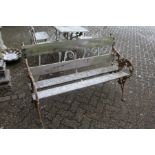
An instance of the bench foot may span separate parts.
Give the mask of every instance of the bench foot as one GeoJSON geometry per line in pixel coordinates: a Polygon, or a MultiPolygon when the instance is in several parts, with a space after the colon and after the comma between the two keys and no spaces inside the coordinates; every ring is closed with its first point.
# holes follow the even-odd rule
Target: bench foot
{"type": "Polygon", "coordinates": [[[124,78],[120,78],[118,81],[119,85],[120,83],[122,93],[121,97],[121,101],[125,102],[124,95],[124,86],[126,81],[128,77],[122,77],[124,78]]]}

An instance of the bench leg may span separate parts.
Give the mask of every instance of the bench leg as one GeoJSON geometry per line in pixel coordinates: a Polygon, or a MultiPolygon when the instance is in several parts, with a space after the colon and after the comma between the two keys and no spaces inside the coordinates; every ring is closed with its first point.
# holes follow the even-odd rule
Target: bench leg
{"type": "MultiPolygon", "coordinates": [[[[43,124],[42,116],[41,116],[40,103],[39,103],[39,99],[37,98],[36,100],[33,100],[33,98],[32,98],[32,103],[34,103],[35,104],[35,108],[36,108],[39,118],[39,120],[42,126],[44,128],[44,124],[43,124]]],[[[31,79],[30,80],[31,87],[32,89],[31,89],[31,93],[34,93],[34,90],[35,88],[34,88],[34,85],[31,79]]],[[[30,78],[30,77],[29,77],[30,78]]]]}
{"type": "Polygon", "coordinates": [[[125,83],[128,77],[122,77],[124,78],[120,78],[118,81],[119,85],[120,83],[122,93],[121,98],[122,101],[124,102],[125,101],[124,96],[124,89],[125,83]]]}
{"type": "Polygon", "coordinates": [[[40,122],[43,128],[44,128],[44,125],[42,119],[40,108],[39,97],[38,99],[36,84],[35,86],[35,81],[29,66],[28,61],[29,60],[25,59],[25,64],[27,68],[28,76],[28,77],[30,80],[32,91],[32,93],[35,93],[36,99],[35,101],[32,99],[32,103],[35,102],[36,109],[37,109],[37,114],[38,112],[40,122]]]}
{"type": "Polygon", "coordinates": [[[33,101],[35,102],[35,106],[39,117],[40,122],[43,128],[45,128],[44,125],[42,118],[41,113],[40,107],[38,101],[36,100],[37,101],[33,101]]]}

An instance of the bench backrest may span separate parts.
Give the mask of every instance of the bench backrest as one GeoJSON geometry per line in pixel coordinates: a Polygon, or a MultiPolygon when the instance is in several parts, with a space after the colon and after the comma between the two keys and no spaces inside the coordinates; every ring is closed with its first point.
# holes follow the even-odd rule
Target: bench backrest
{"type": "Polygon", "coordinates": [[[64,71],[75,69],[79,69],[85,67],[91,67],[100,66],[104,67],[112,65],[113,57],[113,55],[111,54],[104,54],[106,55],[96,56],[85,58],[73,60],[62,62],[50,64],[44,65],[33,67],[30,68],[32,72],[32,73],[34,76],[38,76],[47,74],[59,72],[64,71]]]}
{"type": "Polygon", "coordinates": [[[77,49],[75,50],[87,49],[87,48],[89,49],[108,46],[109,47],[111,47],[114,43],[114,38],[110,37],[104,37],[106,38],[91,39],[87,39],[71,40],[67,40],[60,42],[47,43],[43,44],[27,45],[23,45],[22,48],[23,52],[26,57],[32,56],[45,54],[59,52],[59,51],[70,50],[77,49]]]}

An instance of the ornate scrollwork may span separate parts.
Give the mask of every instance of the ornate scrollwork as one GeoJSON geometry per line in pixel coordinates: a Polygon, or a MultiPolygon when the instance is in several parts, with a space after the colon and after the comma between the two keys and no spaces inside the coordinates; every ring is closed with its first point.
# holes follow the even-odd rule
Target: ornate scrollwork
{"type": "Polygon", "coordinates": [[[69,50],[68,49],[65,53],[64,60],[65,61],[68,59],[74,60],[75,58],[75,53],[73,51],[69,50]]]}
{"type": "Polygon", "coordinates": [[[132,64],[129,60],[124,58],[120,58],[118,61],[118,66],[120,71],[121,70],[125,67],[127,67],[129,71],[129,75],[128,78],[132,76],[134,69],[132,64]]]}

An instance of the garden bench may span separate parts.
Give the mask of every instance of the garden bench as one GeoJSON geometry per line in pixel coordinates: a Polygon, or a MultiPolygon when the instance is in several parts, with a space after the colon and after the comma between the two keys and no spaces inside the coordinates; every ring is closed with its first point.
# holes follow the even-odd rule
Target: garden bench
{"type": "Polygon", "coordinates": [[[28,70],[28,74],[30,79],[32,92],[32,98],[37,104],[39,107],[40,100],[48,97],[57,95],[84,88],[98,84],[107,82],[109,81],[118,79],[118,83],[121,85],[122,93],[122,100],[123,98],[124,84],[128,78],[132,75],[133,71],[133,67],[130,61],[124,58],[121,58],[120,54],[115,50],[114,46],[115,42],[113,37],[109,37],[105,39],[89,40],[76,40],[60,42],[50,43],[39,45],[24,46],[22,47],[25,58],[26,65],[28,70]],[[28,63],[27,56],[38,55],[42,53],[48,53],[55,50],[58,51],[64,48],[67,50],[73,49],[78,49],[86,47],[87,48],[91,48],[101,46],[110,45],[113,51],[106,54],[89,57],[84,57],[76,59],[49,64],[30,67],[28,63]],[[38,80],[40,76],[45,75],[50,75],[55,73],[59,73],[57,77],[47,78],[49,79],[38,80]],[[122,71],[126,66],[129,70],[129,73],[122,71]]]}
{"type": "MultiPolygon", "coordinates": [[[[90,86],[101,83],[107,82],[112,80],[119,79],[126,77],[131,76],[133,69],[132,65],[127,59],[121,58],[120,54],[114,49],[114,41],[112,44],[112,52],[111,52],[107,54],[89,57],[85,58],[81,58],[68,61],[64,61],[50,64],[36,66],[34,67],[30,67],[30,70],[32,74],[34,79],[39,79],[40,76],[45,75],[63,72],[72,71],[71,74],[63,75],[59,77],[56,77],[39,81],[35,81],[35,86],[37,90],[37,94],[39,99],[45,98],[51,96],[57,95],[63,93],[90,86]],[[125,66],[129,67],[129,73],[123,72],[122,70],[125,66]],[[51,87],[53,88],[48,88],[51,87]]],[[[39,53],[39,48],[37,45],[35,46],[29,46],[28,49],[30,52],[32,47],[32,54],[35,47],[38,51],[39,53]]],[[[44,47],[50,47],[54,43],[50,43],[48,44],[44,44],[44,47]]],[[[33,100],[36,100],[36,97],[34,93],[31,95],[33,96],[33,100]]],[[[26,51],[26,46],[22,48],[26,51]]],[[[70,42],[75,42],[77,41],[68,41],[70,42]]],[[[56,43],[60,45],[62,44],[60,43],[56,43]]],[[[88,42],[91,40],[87,40],[88,42]]]]}

